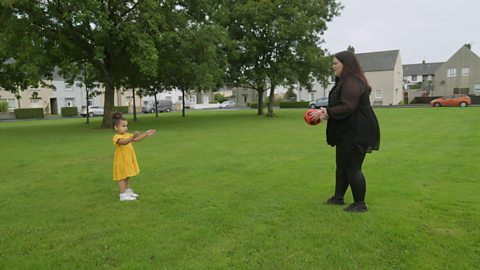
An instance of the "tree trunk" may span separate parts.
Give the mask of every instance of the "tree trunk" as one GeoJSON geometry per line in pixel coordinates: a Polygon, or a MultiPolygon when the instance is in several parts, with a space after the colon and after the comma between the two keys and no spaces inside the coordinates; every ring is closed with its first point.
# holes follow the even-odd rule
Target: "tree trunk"
{"type": "Polygon", "coordinates": [[[101,128],[112,128],[112,124],[111,113],[113,112],[115,87],[113,81],[113,74],[112,76],[110,72],[107,77],[105,82],[104,105],[104,113],[103,120],[101,126],[101,128]]]}
{"type": "Polygon", "coordinates": [[[133,101],[133,111],[134,121],[137,121],[136,108],[135,95],[135,91],[133,87],[132,89],[132,93],[133,97],[132,95],[133,101]]]}
{"type": "Polygon", "coordinates": [[[156,118],[158,118],[158,114],[157,103],[158,103],[157,98],[157,93],[155,93],[154,96],[154,106],[155,110],[156,118]]]}
{"type": "Polygon", "coordinates": [[[269,117],[273,117],[273,109],[274,95],[275,87],[277,87],[273,84],[271,84],[270,89],[269,101],[268,106],[268,112],[267,116],[269,117]]]}
{"type": "Polygon", "coordinates": [[[263,89],[259,89],[258,91],[257,89],[258,95],[258,100],[257,107],[258,105],[257,115],[262,115],[264,114],[263,109],[263,95],[264,91],[263,89]]]}
{"type": "Polygon", "coordinates": [[[185,91],[182,87],[181,92],[182,90],[182,117],[185,117],[185,91]]]}

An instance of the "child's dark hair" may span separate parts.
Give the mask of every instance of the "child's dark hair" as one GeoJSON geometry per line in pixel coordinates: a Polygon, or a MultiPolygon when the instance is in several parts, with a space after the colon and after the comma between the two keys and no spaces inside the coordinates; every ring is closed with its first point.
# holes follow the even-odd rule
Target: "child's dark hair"
{"type": "Polygon", "coordinates": [[[118,112],[113,112],[111,113],[112,123],[112,127],[116,126],[120,121],[125,120],[127,119],[123,118],[123,117],[122,113],[118,112]]]}

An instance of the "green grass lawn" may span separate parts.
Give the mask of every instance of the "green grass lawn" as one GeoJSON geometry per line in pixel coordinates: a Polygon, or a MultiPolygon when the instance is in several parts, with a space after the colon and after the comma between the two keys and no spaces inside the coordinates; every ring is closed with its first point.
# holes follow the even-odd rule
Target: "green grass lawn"
{"type": "MultiPolygon", "coordinates": [[[[101,118],[94,118],[90,125],[84,124],[85,119],[38,120],[0,123],[0,269],[475,269],[480,263],[480,153],[480,107],[463,108],[376,108],[382,132],[381,150],[367,156],[364,167],[367,183],[366,201],[370,211],[362,214],[343,212],[342,207],[322,205],[334,190],[334,149],[325,144],[325,123],[311,128],[303,122],[303,110],[277,110],[274,119],[256,115],[256,110],[189,111],[184,119],[177,113],[140,116],[138,122],[129,121],[130,130],[156,128],[158,134],[134,145],[142,172],[130,182],[141,197],[137,202],[119,202],[117,185],[112,180],[113,147],[111,141],[114,131],[98,129],[101,118]]],[[[347,203],[353,202],[349,188],[346,199],[347,203]]]]}

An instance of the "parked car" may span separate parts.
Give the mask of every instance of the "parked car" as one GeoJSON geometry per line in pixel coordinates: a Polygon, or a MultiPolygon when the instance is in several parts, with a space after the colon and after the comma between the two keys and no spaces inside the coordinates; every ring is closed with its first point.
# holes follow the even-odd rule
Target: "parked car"
{"type": "Polygon", "coordinates": [[[220,104],[220,109],[231,109],[235,108],[235,102],[233,101],[225,101],[221,103],[220,104]]]}
{"type": "MultiPolygon", "coordinates": [[[[88,110],[89,117],[99,116],[103,116],[104,115],[104,111],[103,107],[99,106],[90,106],[89,105],[88,110]]],[[[87,110],[85,106],[82,106],[82,110],[80,111],[80,115],[84,117],[87,115],[87,110]]]]}
{"type": "Polygon", "coordinates": [[[317,109],[321,107],[327,107],[328,105],[328,97],[323,97],[316,100],[312,101],[309,103],[309,107],[313,109],[317,109]]]}
{"type": "MultiPolygon", "coordinates": [[[[169,112],[173,110],[173,102],[170,100],[158,100],[157,103],[157,111],[160,112],[169,112]]],[[[142,112],[147,113],[155,113],[155,106],[153,102],[152,102],[142,107],[142,112]]]]}
{"type": "Polygon", "coordinates": [[[456,106],[465,107],[469,105],[471,105],[471,99],[468,95],[462,94],[453,94],[455,95],[450,95],[435,99],[430,102],[431,105],[435,107],[446,106],[456,106]]]}

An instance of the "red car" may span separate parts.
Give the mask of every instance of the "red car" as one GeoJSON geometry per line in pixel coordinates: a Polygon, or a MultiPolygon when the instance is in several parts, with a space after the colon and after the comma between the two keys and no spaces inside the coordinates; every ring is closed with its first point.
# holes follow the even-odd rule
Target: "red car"
{"type": "Polygon", "coordinates": [[[431,105],[435,107],[446,106],[455,106],[466,107],[471,104],[471,99],[468,95],[462,94],[453,94],[455,95],[450,95],[435,99],[430,102],[431,105]]]}

